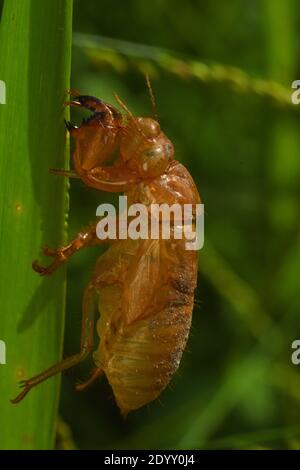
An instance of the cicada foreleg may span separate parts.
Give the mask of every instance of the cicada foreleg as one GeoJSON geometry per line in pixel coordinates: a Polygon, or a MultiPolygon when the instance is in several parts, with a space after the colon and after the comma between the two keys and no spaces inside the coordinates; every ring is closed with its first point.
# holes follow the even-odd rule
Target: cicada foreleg
{"type": "Polygon", "coordinates": [[[75,253],[86,247],[92,246],[104,243],[106,241],[98,239],[96,232],[96,227],[99,220],[98,220],[91,224],[85,229],[78,233],[74,239],[67,245],[57,249],[52,249],[48,247],[44,247],[43,252],[46,256],[52,257],[53,259],[52,263],[46,267],[40,265],[36,259],[32,264],[33,269],[41,275],[49,275],[53,273],[56,269],[64,263],[68,261],[71,256],[75,253]]]}

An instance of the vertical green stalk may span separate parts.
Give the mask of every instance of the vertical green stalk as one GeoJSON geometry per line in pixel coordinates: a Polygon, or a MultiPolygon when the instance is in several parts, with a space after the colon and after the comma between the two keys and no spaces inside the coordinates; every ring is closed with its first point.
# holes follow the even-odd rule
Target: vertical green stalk
{"type": "MultiPolygon", "coordinates": [[[[268,238],[268,251],[269,271],[274,272],[274,266],[277,271],[277,277],[269,276],[269,290],[273,305],[281,312],[286,314],[294,309],[295,313],[299,311],[299,290],[298,281],[300,273],[300,246],[297,228],[300,214],[299,205],[300,170],[299,161],[299,153],[300,141],[298,120],[290,114],[275,115],[272,121],[273,125],[270,140],[269,157],[267,161],[267,182],[268,186],[266,197],[270,236],[268,238]],[[277,294],[274,298],[274,284],[277,280],[277,285],[275,290],[277,294]],[[281,300],[285,305],[279,305],[281,300]]],[[[296,0],[288,0],[277,2],[270,0],[264,0],[263,14],[266,28],[266,54],[269,64],[269,73],[272,78],[282,83],[292,91],[291,83],[299,78],[297,74],[298,56],[297,49],[298,39],[296,19],[297,5],[296,0]]]]}
{"type": "Polygon", "coordinates": [[[54,426],[58,401],[59,377],[52,379],[35,389],[18,405],[12,405],[9,400],[18,394],[18,381],[36,374],[60,359],[62,347],[65,295],[65,274],[64,269],[54,274],[52,278],[41,279],[31,268],[32,259],[41,258],[41,247],[46,244],[55,247],[63,242],[65,234],[65,221],[67,206],[67,185],[62,179],[49,175],[49,167],[67,167],[67,148],[63,120],[65,112],[63,106],[65,91],[69,87],[72,20],[72,0],[4,0],[0,29],[0,79],[6,83],[6,104],[0,104],[0,186],[1,190],[0,207],[0,339],[6,343],[6,364],[0,365],[0,449],[46,449],[54,447],[54,426]]]}
{"type": "MultiPolygon", "coordinates": [[[[299,127],[299,121],[290,115],[278,115],[273,118],[273,125],[270,140],[269,158],[267,167],[268,187],[267,199],[268,203],[269,227],[270,233],[268,239],[268,263],[267,272],[273,274],[268,276],[269,294],[267,301],[270,305],[269,310],[275,311],[277,315],[289,317],[291,326],[284,333],[285,348],[281,352],[285,365],[292,370],[293,365],[287,363],[287,351],[299,332],[292,330],[292,315],[296,325],[299,312],[300,303],[299,292],[300,262],[299,221],[300,213],[299,207],[300,181],[299,150],[300,146],[299,127]]],[[[264,16],[265,20],[267,45],[266,54],[269,60],[269,69],[271,77],[290,87],[292,82],[300,77],[297,75],[298,57],[298,35],[296,19],[298,3],[294,0],[288,0],[276,2],[269,0],[264,0],[264,16]]],[[[284,397],[285,417],[289,425],[293,422],[297,423],[299,419],[293,408],[294,402],[284,397]]],[[[283,375],[278,381],[284,385],[283,375]]]]}
{"type": "MultiPolygon", "coordinates": [[[[299,123],[292,115],[278,115],[274,120],[274,125],[270,142],[270,156],[268,168],[268,178],[270,195],[269,206],[270,221],[273,237],[275,229],[280,237],[285,232],[296,226],[299,215],[298,189],[300,180],[299,161],[299,123]]],[[[271,0],[264,0],[262,13],[265,20],[266,42],[266,53],[270,78],[282,83],[292,93],[291,83],[298,78],[297,73],[297,51],[298,37],[296,23],[297,1],[289,0],[275,2],[271,0]]],[[[278,240],[274,239],[271,249],[278,250],[278,240]]]]}

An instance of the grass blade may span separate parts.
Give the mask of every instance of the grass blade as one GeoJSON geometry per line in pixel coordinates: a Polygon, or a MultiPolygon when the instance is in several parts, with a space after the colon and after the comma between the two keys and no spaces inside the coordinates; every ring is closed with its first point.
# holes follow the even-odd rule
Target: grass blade
{"type": "Polygon", "coordinates": [[[0,213],[1,228],[0,235],[1,256],[0,295],[1,302],[0,337],[6,344],[6,365],[0,365],[0,410],[1,422],[0,449],[47,449],[53,446],[59,382],[59,378],[53,379],[34,390],[19,405],[13,405],[8,401],[18,393],[17,383],[21,379],[30,377],[58,360],[61,354],[64,316],[65,276],[63,270],[48,279],[41,279],[31,268],[31,261],[40,256],[41,245],[55,246],[62,243],[65,230],[65,215],[67,207],[67,186],[65,180],[49,175],[49,167],[64,167],[67,163],[67,153],[63,121],[64,115],[63,102],[66,90],[69,86],[72,18],[72,0],[29,0],[22,2],[15,0],[5,0],[0,25],[0,79],[6,83],[6,104],[0,104],[0,180],[1,190],[0,213]]]}

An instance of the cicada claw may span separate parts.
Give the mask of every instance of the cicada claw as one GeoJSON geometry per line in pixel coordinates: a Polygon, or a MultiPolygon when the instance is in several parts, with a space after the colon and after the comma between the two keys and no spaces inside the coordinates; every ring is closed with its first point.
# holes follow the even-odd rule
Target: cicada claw
{"type": "Polygon", "coordinates": [[[58,256],[59,252],[59,250],[53,249],[49,248],[51,247],[45,246],[43,249],[44,256],[45,255],[50,257],[54,257],[58,256]]]}
{"type": "Polygon", "coordinates": [[[22,391],[18,394],[16,398],[10,400],[12,404],[16,404],[18,403],[25,397],[32,387],[31,382],[28,380],[23,380],[19,382],[19,387],[22,388],[22,391]]]}
{"type": "Polygon", "coordinates": [[[39,264],[38,260],[33,261],[32,266],[33,269],[42,276],[48,275],[53,273],[66,259],[66,258],[63,253],[62,250],[58,249],[59,250],[52,249],[46,246],[43,250],[44,255],[49,256],[54,258],[53,262],[49,265],[50,266],[45,267],[39,264]]]}
{"type": "Polygon", "coordinates": [[[75,129],[77,129],[77,126],[73,125],[69,120],[68,122],[65,118],[64,121],[66,127],[69,132],[70,132],[75,129]]]}

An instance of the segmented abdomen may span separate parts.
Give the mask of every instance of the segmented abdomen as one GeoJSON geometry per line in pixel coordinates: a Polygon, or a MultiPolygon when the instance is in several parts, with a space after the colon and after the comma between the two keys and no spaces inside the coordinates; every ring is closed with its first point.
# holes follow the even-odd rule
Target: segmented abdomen
{"type": "MultiPolygon", "coordinates": [[[[102,368],[113,390],[114,395],[121,412],[125,415],[132,410],[139,408],[157,398],[170,381],[178,367],[186,344],[190,328],[194,299],[194,292],[197,280],[197,256],[196,252],[184,250],[183,242],[179,241],[170,251],[165,250],[154,291],[148,290],[151,294],[148,304],[139,301],[139,296],[136,297],[133,307],[133,315],[126,316],[126,301],[128,292],[123,290],[127,272],[123,271],[123,279],[116,270],[115,277],[109,277],[109,266],[107,266],[107,274],[106,285],[99,284],[99,305],[100,317],[97,323],[97,329],[100,339],[100,345],[94,355],[94,360],[98,367],[102,368]]],[[[155,257],[152,262],[158,262],[155,257]]],[[[114,266],[119,266],[117,260],[114,266]]],[[[142,290],[139,295],[145,295],[142,290]]]]}
{"type": "Polygon", "coordinates": [[[146,319],[124,328],[118,335],[114,344],[111,356],[104,368],[105,373],[114,393],[117,403],[123,414],[143,406],[158,397],[162,390],[166,387],[179,365],[181,357],[187,341],[191,320],[192,305],[177,306],[167,307],[152,318],[146,319]]]}

